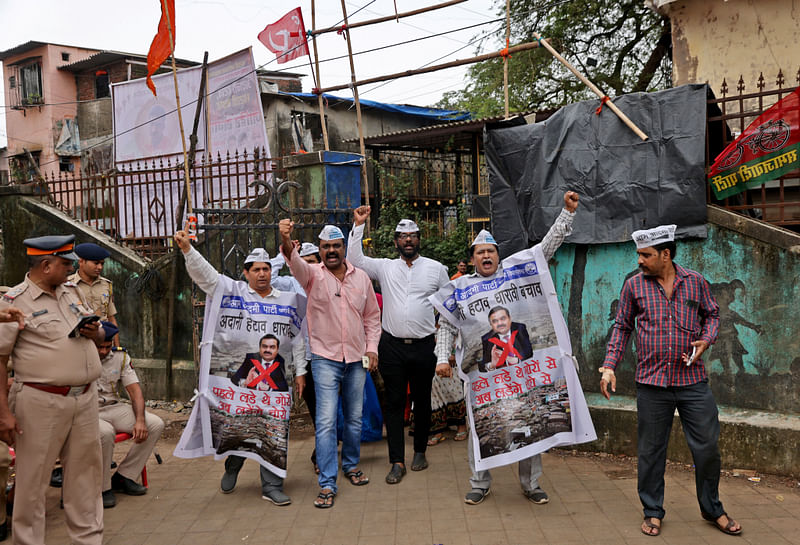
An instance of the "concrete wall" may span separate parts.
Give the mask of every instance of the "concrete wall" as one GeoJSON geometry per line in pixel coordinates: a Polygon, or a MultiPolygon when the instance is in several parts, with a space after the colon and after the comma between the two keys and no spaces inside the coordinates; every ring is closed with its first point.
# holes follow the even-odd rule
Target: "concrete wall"
{"type": "MultiPolygon", "coordinates": [[[[765,471],[800,474],[800,395],[800,338],[798,334],[800,286],[796,281],[800,272],[800,235],[709,206],[708,239],[679,242],[676,260],[681,265],[701,272],[709,282],[720,307],[721,328],[718,340],[704,359],[716,400],[720,405],[723,424],[723,457],[728,467],[756,467],[765,471]]],[[[590,402],[599,440],[586,449],[635,454],[635,358],[630,347],[623,363],[617,370],[617,392],[610,403],[599,395],[599,374],[597,370],[602,364],[620,290],[626,277],[637,272],[634,243],[598,245],[565,245],[557,252],[551,269],[570,331],[574,352],[581,364],[580,377],[590,402]]],[[[691,461],[684,441],[673,441],[670,457],[691,461]]]]}
{"type": "Polygon", "coordinates": [[[748,85],[752,85],[763,71],[767,89],[776,88],[774,77],[781,68],[786,78],[786,86],[792,86],[800,63],[797,53],[797,45],[800,40],[800,5],[794,0],[685,0],[668,3],[662,0],[660,11],[670,17],[672,24],[673,54],[673,85],[709,82],[716,93],[725,77],[730,88],[735,89],[739,76],[743,75],[748,85]]]}

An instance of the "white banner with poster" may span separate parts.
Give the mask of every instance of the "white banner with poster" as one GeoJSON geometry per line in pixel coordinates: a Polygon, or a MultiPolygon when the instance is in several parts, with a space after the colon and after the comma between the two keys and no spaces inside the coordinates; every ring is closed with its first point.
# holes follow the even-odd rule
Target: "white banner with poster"
{"type": "MultiPolygon", "coordinates": [[[[183,160],[173,78],[171,72],[152,77],[159,96],[153,96],[143,78],[112,84],[113,129],[115,137],[115,163],[123,173],[138,163],[150,165],[149,158],[166,156],[176,168],[170,179],[179,176],[181,182],[160,180],[151,173],[146,178],[138,175],[119,175],[118,227],[123,238],[166,237],[173,234],[176,224],[175,216],[183,178],[183,170],[177,167],[183,160]]],[[[218,152],[222,157],[235,151],[251,153],[257,148],[270,155],[257,76],[251,49],[248,48],[208,64],[206,99],[198,128],[197,153],[209,153],[215,158],[218,152]]],[[[247,205],[238,198],[246,193],[246,186],[255,180],[253,175],[234,174],[215,170],[208,179],[226,181],[216,185],[193,183],[192,202],[194,207],[238,208],[247,205]]],[[[196,106],[202,70],[200,66],[178,70],[177,74],[187,151],[196,106]]]]}
{"type": "Polygon", "coordinates": [[[268,303],[250,290],[245,282],[235,281],[222,274],[212,296],[207,298],[200,357],[199,392],[189,420],[174,453],[177,457],[188,458],[212,455],[218,460],[233,454],[255,460],[280,478],[286,476],[289,423],[292,395],[284,363],[292,355],[292,341],[302,341],[302,336],[298,336],[305,311],[305,296],[292,292],[282,292],[268,303]]]}
{"type": "Polygon", "coordinates": [[[485,470],[525,459],[554,447],[593,441],[596,435],[575,367],[567,328],[542,250],[538,245],[507,257],[492,277],[461,276],[431,296],[431,301],[442,316],[459,330],[456,354],[458,372],[465,383],[468,416],[477,470],[485,470]]]}

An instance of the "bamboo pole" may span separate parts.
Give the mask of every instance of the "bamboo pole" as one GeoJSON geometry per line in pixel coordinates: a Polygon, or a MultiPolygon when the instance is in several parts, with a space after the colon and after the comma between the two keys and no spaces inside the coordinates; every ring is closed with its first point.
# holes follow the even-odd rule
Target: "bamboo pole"
{"type": "MultiPolygon", "coordinates": [[[[505,115],[505,119],[509,119],[509,97],[508,74],[508,55],[504,55],[503,59],[504,75],[504,95],[505,115]]],[[[508,50],[510,38],[510,0],[506,0],[506,50],[508,50]]]]}
{"type": "Polygon", "coordinates": [[[532,34],[541,44],[547,50],[602,100],[601,106],[604,103],[638,136],[645,142],[649,137],[642,131],[598,88],[589,80],[576,69],[545,40],[543,40],[539,34],[534,31],[532,34]]]}
{"type": "MultiPolygon", "coordinates": [[[[369,205],[369,195],[368,178],[362,117],[355,71],[350,38],[345,0],[341,0],[341,6],[343,15],[345,39],[347,43],[348,55],[351,74],[351,84],[344,87],[351,87],[353,93],[356,110],[360,153],[362,157],[361,168],[361,173],[363,181],[364,196],[365,200],[364,204],[369,205]]],[[[365,235],[369,235],[369,225],[365,224],[365,235]]]]}
{"type": "MultiPolygon", "coordinates": [[[[311,31],[311,35],[314,36],[325,33],[336,32],[392,20],[398,20],[402,18],[419,14],[434,10],[443,8],[465,2],[467,0],[450,0],[442,3],[410,11],[388,16],[362,21],[349,25],[345,17],[344,26],[330,27],[311,31]]],[[[314,26],[312,21],[312,27],[314,26]]],[[[396,12],[396,4],[395,9],[396,12]]]]}
{"type": "MultiPolygon", "coordinates": [[[[497,52],[485,54],[478,56],[417,69],[356,81],[350,84],[341,84],[320,89],[320,92],[329,92],[348,88],[352,86],[360,86],[426,73],[433,72],[447,68],[451,68],[468,64],[472,64],[495,58],[502,57],[505,51],[497,51],[497,52]]],[[[538,42],[532,42],[510,47],[507,54],[512,54],[523,51],[537,48],[539,46],[538,42]]]]}
{"type": "MultiPolygon", "coordinates": [[[[324,150],[329,151],[329,145],[327,127],[324,110],[324,100],[321,92],[317,95],[318,101],[318,105],[320,113],[320,117],[324,146],[324,150]]],[[[312,34],[312,42],[313,46],[317,89],[321,87],[321,81],[319,63],[318,49],[316,39],[316,35],[312,34]]],[[[315,26],[315,0],[311,0],[312,28],[315,26]]]]}
{"type": "Polygon", "coordinates": [[[175,50],[174,41],[172,33],[172,26],[166,0],[162,0],[162,5],[167,21],[167,27],[171,52],[171,61],[179,125],[180,130],[183,158],[186,193],[187,197],[187,210],[188,214],[192,213],[190,178],[188,163],[184,129],[183,126],[180,100],[178,86],[176,61],[175,60],[175,50]]]}

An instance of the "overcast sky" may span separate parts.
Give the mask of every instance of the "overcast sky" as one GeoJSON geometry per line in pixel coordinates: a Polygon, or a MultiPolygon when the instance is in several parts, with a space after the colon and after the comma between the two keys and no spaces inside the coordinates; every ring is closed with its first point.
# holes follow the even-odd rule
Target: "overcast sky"
{"type": "MultiPolygon", "coordinates": [[[[35,11],[31,3],[15,0],[0,0],[0,52],[32,40],[145,55],[155,34],[160,13],[160,0],[34,0],[35,11]]],[[[210,61],[247,47],[252,47],[256,65],[271,70],[285,69],[307,75],[303,78],[304,92],[314,87],[307,56],[278,66],[273,54],[256,39],[259,32],[298,5],[302,8],[306,29],[312,28],[311,0],[176,0],[176,57],[200,62],[207,49],[210,61]]],[[[494,0],[468,0],[461,4],[411,17],[352,30],[351,37],[354,53],[490,21],[497,18],[494,0]]],[[[500,22],[378,51],[355,56],[355,69],[358,80],[474,56],[479,43],[469,43],[483,31],[501,28],[500,22]]],[[[422,105],[435,105],[444,92],[457,89],[463,84],[466,66],[429,74],[400,79],[387,84],[376,84],[358,89],[362,98],[386,102],[422,105]]],[[[345,55],[344,59],[320,63],[322,87],[350,82],[346,41],[334,32],[317,38],[321,60],[345,55]]],[[[400,13],[439,3],[445,0],[345,0],[351,23],[393,14],[395,6],[400,13]]],[[[342,18],[340,0],[316,0],[316,28],[339,25],[342,18]]],[[[6,145],[5,113],[6,103],[0,88],[0,147],[6,145]]],[[[482,53],[499,49],[497,41],[483,41],[482,53]]],[[[345,96],[350,93],[345,90],[334,94],[345,96]]]]}

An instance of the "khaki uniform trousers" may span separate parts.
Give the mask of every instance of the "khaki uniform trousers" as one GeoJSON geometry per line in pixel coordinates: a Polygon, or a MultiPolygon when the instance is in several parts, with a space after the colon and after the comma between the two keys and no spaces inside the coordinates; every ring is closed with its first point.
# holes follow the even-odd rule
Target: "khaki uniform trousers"
{"type": "Polygon", "coordinates": [[[6,500],[7,502],[6,489],[8,480],[11,458],[8,445],[0,440],[0,524],[6,523],[6,500]]]}
{"type": "MultiPolygon", "coordinates": [[[[102,448],[103,470],[102,491],[111,490],[111,464],[113,460],[114,442],[116,433],[132,433],[135,423],[135,415],[131,406],[123,403],[117,403],[99,408],[100,437],[102,448]]],[[[164,429],[164,422],[160,417],[145,411],[145,421],[148,431],[148,438],[143,443],[136,443],[131,440],[130,450],[123,461],[117,465],[117,473],[137,482],[148,458],[164,429]]]]}
{"type": "Polygon", "coordinates": [[[73,545],[101,545],[103,536],[103,511],[101,493],[101,453],[99,437],[97,388],[92,384],[86,392],[77,396],[64,396],[46,392],[15,382],[10,390],[10,404],[22,434],[16,434],[16,489],[12,522],[13,530],[13,543],[17,545],[43,545],[45,541],[45,496],[56,459],[60,457],[63,468],[63,503],[68,533],[73,545]]]}

